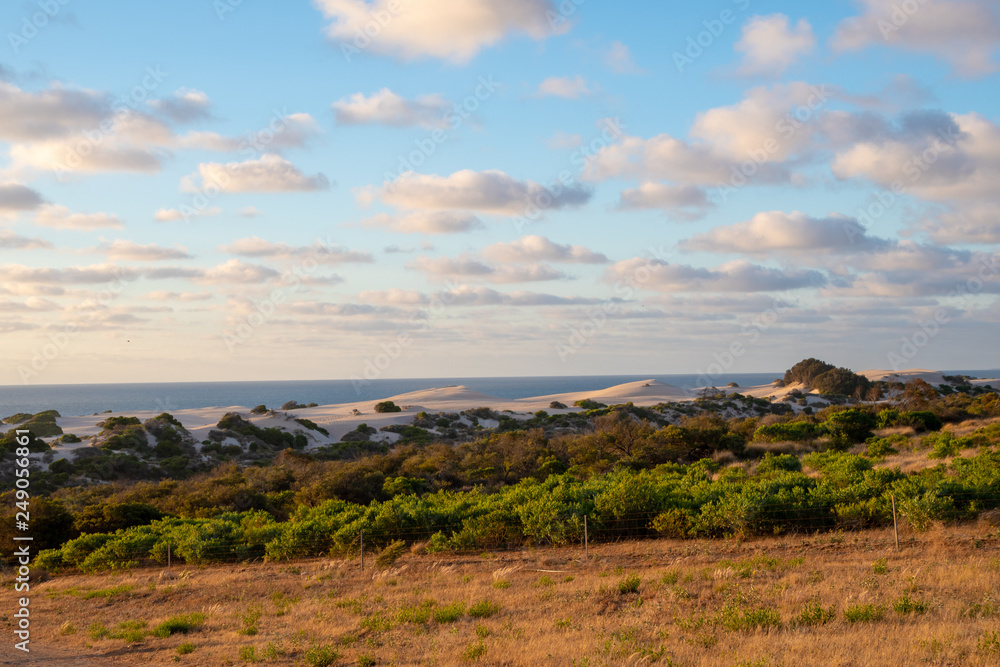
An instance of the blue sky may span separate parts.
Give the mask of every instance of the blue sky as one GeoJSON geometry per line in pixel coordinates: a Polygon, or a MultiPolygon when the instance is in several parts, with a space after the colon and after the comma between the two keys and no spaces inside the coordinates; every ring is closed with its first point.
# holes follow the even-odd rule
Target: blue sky
{"type": "Polygon", "coordinates": [[[0,384],[153,381],[777,371],[809,355],[854,368],[985,368],[997,366],[1000,139],[997,80],[1000,8],[991,0],[862,1],[814,4],[744,0],[692,3],[519,0],[320,0],[279,4],[202,0],[150,3],[8,2],[0,11],[0,327],[0,384]]]}

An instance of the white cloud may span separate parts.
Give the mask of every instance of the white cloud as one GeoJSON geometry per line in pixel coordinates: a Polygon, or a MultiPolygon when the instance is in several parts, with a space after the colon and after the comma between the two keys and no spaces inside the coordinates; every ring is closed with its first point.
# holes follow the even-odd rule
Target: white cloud
{"type": "Polygon", "coordinates": [[[359,301],[381,305],[398,306],[418,306],[430,304],[430,298],[417,290],[409,289],[392,288],[388,290],[372,290],[362,291],[358,296],[359,301]]]}
{"type": "Polygon", "coordinates": [[[526,291],[514,291],[506,294],[487,287],[463,285],[437,295],[441,300],[453,306],[475,307],[484,306],[534,307],[545,306],[572,306],[593,305],[603,302],[599,299],[583,297],[566,297],[549,294],[526,291]]]}
{"type": "Polygon", "coordinates": [[[0,281],[13,284],[32,283],[55,284],[87,284],[110,283],[129,279],[129,274],[120,267],[109,264],[92,265],[81,267],[54,268],[40,267],[30,267],[22,265],[5,264],[0,266],[0,281]]]}
{"type": "Polygon", "coordinates": [[[0,211],[17,211],[34,210],[43,204],[44,200],[38,192],[31,188],[22,184],[14,182],[8,182],[6,183],[0,183],[0,211]]]}
{"type": "Polygon", "coordinates": [[[423,255],[406,264],[408,268],[425,273],[432,280],[443,280],[451,277],[483,280],[488,282],[505,284],[512,283],[548,281],[568,278],[567,275],[546,265],[528,265],[495,267],[469,256],[430,258],[423,255]]]}
{"type": "Polygon", "coordinates": [[[160,261],[178,259],[190,259],[191,257],[186,248],[181,247],[171,248],[160,246],[156,244],[150,244],[144,245],[121,239],[117,239],[111,243],[96,248],[100,252],[104,252],[110,260],[123,261],[160,261]]]}
{"type": "Polygon", "coordinates": [[[287,192],[324,190],[330,188],[330,181],[322,174],[307,176],[290,162],[279,155],[268,153],[257,159],[250,159],[243,162],[217,163],[203,163],[199,165],[197,173],[187,176],[182,182],[182,189],[189,191],[199,191],[207,185],[214,184],[222,192],[230,193],[249,192],[287,192]]]}
{"type": "Polygon", "coordinates": [[[500,263],[518,263],[551,261],[556,262],[590,264],[597,264],[609,262],[606,256],[600,253],[596,253],[582,246],[565,244],[557,244],[544,237],[536,235],[530,235],[509,243],[498,243],[488,246],[482,250],[482,255],[489,260],[500,263]]]}
{"type": "Polygon", "coordinates": [[[590,95],[594,92],[582,76],[578,75],[574,77],[549,77],[540,83],[535,93],[536,97],[545,97],[549,96],[560,97],[568,99],[577,99],[581,97],[590,95]]]}
{"type": "Polygon", "coordinates": [[[313,0],[315,4],[331,22],[325,31],[330,38],[341,43],[345,55],[360,53],[360,49],[410,60],[422,57],[432,57],[459,63],[467,62],[484,48],[492,46],[511,34],[525,34],[538,41],[559,31],[552,28],[547,12],[558,15],[557,9],[550,0],[453,0],[445,4],[435,0],[410,0],[401,4],[393,0],[313,0]],[[361,45],[355,43],[359,35],[366,35],[366,29],[378,31],[361,45]]]}
{"type": "Polygon", "coordinates": [[[389,229],[395,232],[411,234],[449,234],[462,233],[482,228],[483,224],[479,218],[472,214],[459,211],[419,211],[403,215],[378,214],[362,222],[364,227],[380,227],[389,229]]]}
{"type": "Polygon", "coordinates": [[[832,215],[825,218],[813,218],[800,211],[769,211],[756,214],[749,220],[731,225],[717,227],[679,243],[682,250],[694,252],[727,253],[764,257],[779,255],[794,255],[807,259],[815,259],[829,253],[839,254],[869,252],[887,249],[892,246],[892,242],[868,236],[865,228],[852,218],[832,215]]]}
{"type": "Polygon", "coordinates": [[[253,206],[245,206],[247,207],[242,207],[237,210],[237,214],[241,217],[250,218],[258,217],[262,215],[260,210],[253,206]]]}
{"type": "Polygon", "coordinates": [[[301,260],[310,259],[316,262],[326,264],[355,263],[369,263],[373,261],[372,256],[368,253],[353,251],[334,245],[326,245],[319,242],[311,246],[291,246],[287,244],[278,242],[271,242],[255,236],[236,240],[231,244],[218,247],[221,252],[248,257],[263,257],[282,260],[301,260]]]}
{"type": "Polygon", "coordinates": [[[101,228],[123,228],[124,226],[117,216],[105,213],[95,213],[89,214],[72,212],[65,206],[50,204],[45,204],[38,208],[35,218],[35,222],[42,226],[64,229],[70,229],[85,230],[101,228]]]}
{"type": "Polygon", "coordinates": [[[808,270],[784,270],[768,268],[742,260],[730,262],[713,269],[702,268],[637,257],[619,262],[609,267],[605,275],[606,281],[612,283],[624,282],[644,289],[667,292],[755,292],[780,291],[823,286],[827,282],[822,273],[808,270]],[[640,282],[636,276],[649,276],[640,282]]]}
{"type": "Polygon", "coordinates": [[[213,296],[211,292],[185,292],[163,291],[154,291],[145,294],[142,299],[156,301],[175,301],[188,302],[210,300],[213,296]]]}
{"type": "Polygon", "coordinates": [[[634,64],[631,53],[628,46],[619,41],[614,41],[605,53],[605,64],[613,71],[619,73],[635,73],[640,71],[638,67],[634,64]]]}
{"type": "Polygon", "coordinates": [[[408,126],[416,126],[432,129],[449,127],[447,116],[453,105],[439,95],[424,95],[412,100],[404,99],[387,88],[381,90],[367,97],[361,92],[333,103],[337,122],[344,125],[363,124],[378,124],[403,127],[408,126]]]}
{"type": "Polygon", "coordinates": [[[170,222],[179,220],[194,216],[197,217],[211,217],[222,213],[224,211],[219,207],[207,207],[201,209],[193,210],[190,212],[183,212],[178,209],[170,209],[162,208],[156,211],[154,215],[154,220],[158,222],[170,222]]]}
{"type": "Polygon", "coordinates": [[[780,13],[766,16],[754,16],[745,23],[742,30],[742,37],[735,45],[735,50],[744,54],[743,61],[739,69],[740,73],[746,75],[780,75],[791,65],[803,56],[812,52],[816,44],[816,39],[809,22],[805,19],[800,19],[794,27],[790,26],[788,16],[780,13]]]}
{"type": "Polygon", "coordinates": [[[674,217],[681,220],[691,220],[703,217],[712,205],[709,201],[706,193],[702,188],[690,185],[678,186],[661,183],[646,182],[641,184],[638,189],[627,189],[622,192],[619,208],[623,210],[636,209],[662,209],[674,217]]]}
{"type": "Polygon", "coordinates": [[[0,229],[0,249],[14,249],[19,250],[42,249],[50,249],[54,246],[46,240],[21,236],[9,230],[0,229]]]}
{"type": "Polygon", "coordinates": [[[995,55],[1000,45],[1000,7],[995,0],[940,0],[915,2],[910,5],[893,0],[857,0],[863,9],[861,14],[844,20],[838,25],[832,44],[837,51],[856,51],[879,45],[886,45],[914,52],[931,54],[951,65],[955,72],[963,76],[978,77],[997,71],[998,65],[995,55]],[[913,5],[914,11],[903,9],[913,5]]]}
{"type": "MultiPolygon", "coordinates": [[[[578,206],[586,203],[591,197],[590,191],[580,186],[568,186],[555,195],[542,185],[531,180],[519,181],[499,170],[488,170],[484,171],[462,170],[448,176],[426,175],[410,172],[402,175],[395,181],[384,184],[377,194],[386,203],[400,209],[449,210],[474,211],[499,215],[522,215],[533,205],[541,209],[554,209],[578,206]]],[[[370,197],[373,193],[369,190],[361,192],[362,198],[370,197]]]]}
{"type": "Polygon", "coordinates": [[[208,284],[228,284],[232,283],[249,284],[259,284],[279,277],[279,272],[269,267],[246,263],[238,259],[231,259],[224,263],[206,270],[195,278],[196,282],[208,284]]]}
{"type": "Polygon", "coordinates": [[[954,207],[950,210],[923,220],[919,226],[935,242],[945,244],[953,243],[1000,244],[1000,203],[984,201],[954,207]]]}
{"type": "Polygon", "coordinates": [[[180,88],[169,98],[148,101],[147,104],[156,111],[177,123],[184,123],[211,118],[211,103],[207,94],[194,89],[180,88]]]}

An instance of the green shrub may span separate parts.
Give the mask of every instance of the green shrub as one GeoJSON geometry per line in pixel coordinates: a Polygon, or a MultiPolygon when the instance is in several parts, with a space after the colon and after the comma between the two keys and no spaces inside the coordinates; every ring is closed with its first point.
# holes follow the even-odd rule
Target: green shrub
{"type": "Polygon", "coordinates": [[[460,602],[456,602],[449,605],[436,608],[432,611],[432,616],[436,623],[443,624],[456,622],[461,618],[465,611],[465,606],[460,602]]]}
{"type": "Polygon", "coordinates": [[[885,607],[881,605],[864,604],[860,605],[854,605],[847,607],[844,612],[844,617],[849,623],[868,622],[877,622],[883,619],[885,612],[885,607]]]}
{"type": "Polygon", "coordinates": [[[641,583],[641,578],[637,575],[628,575],[621,580],[620,580],[616,586],[617,592],[622,595],[639,593],[641,583]]]}
{"type": "Polygon", "coordinates": [[[310,420],[303,418],[299,418],[294,421],[307,428],[321,433],[325,436],[329,436],[329,431],[325,428],[319,426],[310,420]]]}
{"type": "Polygon", "coordinates": [[[315,646],[306,651],[304,657],[305,663],[311,667],[328,667],[333,664],[339,659],[340,655],[333,645],[323,645],[321,646],[315,646]]]}
{"type": "Polygon", "coordinates": [[[401,412],[402,408],[398,406],[392,401],[384,401],[376,404],[374,408],[376,413],[390,413],[401,412]]]}
{"type": "Polygon", "coordinates": [[[818,425],[807,422],[786,422],[761,426],[754,431],[753,440],[759,442],[809,441],[818,438],[823,432],[818,425]]]}
{"type": "Polygon", "coordinates": [[[835,619],[836,615],[835,607],[823,608],[817,601],[811,601],[806,603],[802,610],[794,619],[793,624],[799,626],[814,626],[823,625],[835,619]]]}
{"type": "Polygon", "coordinates": [[[176,652],[180,655],[186,655],[191,653],[195,651],[196,647],[193,643],[189,642],[185,642],[180,644],[176,647],[176,652]]]}
{"type": "Polygon", "coordinates": [[[484,599],[470,606],[468,610],[468,615],[473,618],[488,618],[497,614],[502,609],[499,604],[487,599],[484,599]]]}
{"type": "Polygon", "coordinates": [[[917,614],[923,614],[928,610],[929,606],[926,602],[912,599],[907,595],[903,595],[893,603],[893,608],[898,614],[903,615],[914,613],[917,614]]]}
{"type": "Polygon", "coordinates": [[[406,543],[402,540],[395,540],[381,550],[375,562],[376,567],[380,569],[386,569],[390,567],[405,553],[406,547],[406,543]]]}
{"type": "Polygon", "coordinates": [[[205,614],[201,613],[192,613],[174,616],[161,623],[153,630],[152,634],[157,637],[161,638],[165,638],[175,634],[185,634],[198,628],[204,624],[205,620],[205,614]]]}

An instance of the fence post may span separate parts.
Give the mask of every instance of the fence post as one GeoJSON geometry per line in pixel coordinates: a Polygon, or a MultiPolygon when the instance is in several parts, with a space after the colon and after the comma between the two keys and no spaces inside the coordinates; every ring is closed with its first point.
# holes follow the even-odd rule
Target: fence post
{"type": "Polygon", "coordinates": [[[364,571],[364,548],[363,529],[361,529],[360,534],[360,542],[361,564],[361,570],[364,571]]]}
{"type": "Polygon", "coordinates": [[[168,560],[167,565],[169,569],[171,566],[171,546],[168,542],[167,551],[168,560]]]}
{"type": "Polygon", "coordinates": [[[585,549],[585,557],[589,560],[589,539],[588,528],[587,515],[584,515],[584,527],[585,549]]]}
{"type": "Polygon", "coordinates": [[[899,547],[898,524],[897,519],[896,504],[894,495],[891,496],[892,502],[893,518],[894,526],[895,546],[897,551],[899,551],[899,547]]]}

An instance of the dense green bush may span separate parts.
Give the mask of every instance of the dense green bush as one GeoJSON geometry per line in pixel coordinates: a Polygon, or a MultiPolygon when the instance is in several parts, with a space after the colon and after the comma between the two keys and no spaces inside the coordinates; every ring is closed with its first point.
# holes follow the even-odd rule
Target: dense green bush
{"type": "Polygon", "coordinates": [[[380,413],[386,413],[401,412],[403,408],[401,408],[391,401],[382,401],[384,402],[377,403],[374,408],[375,412],[380,413]]]}

